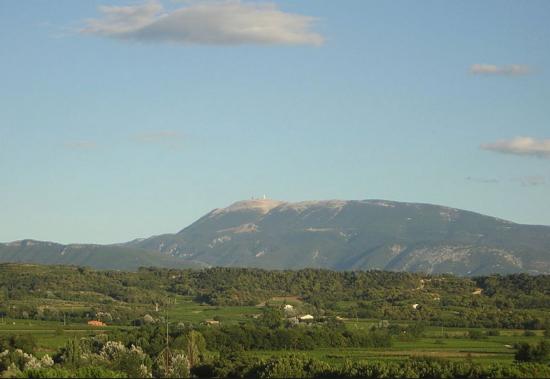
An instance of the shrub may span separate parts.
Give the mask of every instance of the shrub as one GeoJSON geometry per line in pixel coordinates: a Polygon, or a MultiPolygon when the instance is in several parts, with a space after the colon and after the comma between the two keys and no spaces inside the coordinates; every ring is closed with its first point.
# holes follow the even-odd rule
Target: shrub
{"type": "Polygon", "coordinates": [[[290,355],[286,356],[278,356],[270,358],[258,371],[258,377],[262,379],[271,378],[311,378],[319,376],[325,376],[325,374],[331,371],[331,367],[327,363],[314,359],[299,355],[290,355]]]}
{"type": "Polygon", "coordinates": [[[16,349],[20,349],[28,353],[32,353],[36,348],[36,340],[34,336],[30,334],[23,334],[21,335],[12,335],[9,339],[9,344],[11,348],[16,349]]]}
{"type": "Polygon", "coordinates": [[[479,330],[473,329],[475,330],[469,330],[468,333],[468,337],[471,339],[477,340],[487,338],[487,337],[484,333],[479,330]]]}
{"type": "Polygon", "coordinates": [[[550,356],[550,344],[545,341],[541,341],[538,345],[533,345],[526,343],[522,343],[518,345],[518,349],[515,355],[515,359],[520,362],[534,362],[543,363],[549,360],[550,356]]]}

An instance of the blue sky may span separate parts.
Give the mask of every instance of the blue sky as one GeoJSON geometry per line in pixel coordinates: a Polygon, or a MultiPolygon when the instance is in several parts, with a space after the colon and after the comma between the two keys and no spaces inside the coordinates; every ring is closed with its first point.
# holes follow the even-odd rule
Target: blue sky
{"type": "Polygon", "coordinates": [[[117,2],[103,1],[5,1],[0,2],[0,242],[26,238],[61,241],[110,243],[180,230],[211,209],[262,194],[279,200],[352,199],[382,198],[390,200],[434,203],[467,209],[518,222],[550,225],[550,1],[410,1],[316,0],[262,2],[242,1],[117,2]]]}

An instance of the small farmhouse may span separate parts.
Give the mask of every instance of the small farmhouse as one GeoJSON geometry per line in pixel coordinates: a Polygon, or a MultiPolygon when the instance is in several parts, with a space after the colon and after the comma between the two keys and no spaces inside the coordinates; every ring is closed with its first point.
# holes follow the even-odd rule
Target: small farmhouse
{"type": "Polygon", "coordinates": [[[87,322],[88,325],[96,327],[106,326],[107,325],[103,322],[96,320],[91,320],[87,322]]]}

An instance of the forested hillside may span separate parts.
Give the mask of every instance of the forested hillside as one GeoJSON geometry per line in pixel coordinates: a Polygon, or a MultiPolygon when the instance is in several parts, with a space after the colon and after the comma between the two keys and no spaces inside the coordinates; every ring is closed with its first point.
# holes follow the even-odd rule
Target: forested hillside
{"type": "Polygon", "coordinates": [[[524,274],[462,278],[449,275],[432,275],[378,271],[364,272],[340,272],[314,269],[277,271],[257,269],[217,268],[198,270],[185,270],[144,268],[136,272],[98,271],[81,268],[2,264],[0,268],[1,312],[12,317],[26,317],[44,319],[58,319],[61,311],[55,306],[66,301],[81,301],[89,305],[80,311],[72,310],[69,317],[85,319],[100,311],[111,313],[115,322],[126,322],[141,317],[150,310],[153,304],[168,305],[178,296],[190,297],[196,302],[219,306],[255,306],[276,297],[298,298],[310,306],[310,311],[321,315],[402,320],[416,320],[438,325],[471,327],[540,328],[548,321],[550,304],[550,276],[532,276],[524,274]],[[16,307],[10,307],[10,302],[21,303],[16,307]]]}

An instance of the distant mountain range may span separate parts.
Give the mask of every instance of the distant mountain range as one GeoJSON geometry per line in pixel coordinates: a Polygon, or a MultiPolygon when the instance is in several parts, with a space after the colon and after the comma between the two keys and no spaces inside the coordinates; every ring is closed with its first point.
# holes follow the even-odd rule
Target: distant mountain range
{"type": "Polygon", "coordinates": [[[339,270],[369,270],[374,269],[474,275],[521,272],[550,273],[550,226],[523,225],[463,210],[427,204],[406,203],[378,200],[344,201],[337,200],[290,203],[272,200],[250,200],[237,202],[226,208],[215,209],[186,228],[175,234],[167,234],[116,245],[65,245],[27,240],[0,245],[0,261],[82,265],[105,269],[135,269],[141,266],[182,267],[234,266],[273,269],[295,269],[309,267],[339,270]]]}
{"type": "Polygon", "coordinates": [[[43,264],[86,266],[100,269],[135,270],[141,267],[172,267],[176,268],[201,267],[172,256],[121,245],[106,245],[78,244],[64,245],[56,243],[30,240],[0,244],[0,262],[32,263],[43,264]]]}

